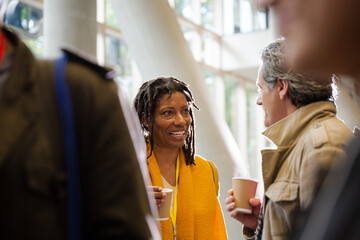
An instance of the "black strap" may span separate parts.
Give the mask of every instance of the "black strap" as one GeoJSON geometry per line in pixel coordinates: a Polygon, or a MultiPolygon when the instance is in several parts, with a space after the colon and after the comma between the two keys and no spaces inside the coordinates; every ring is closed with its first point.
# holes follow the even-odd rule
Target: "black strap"
{"type": "Polygon", "coordinates": [[[210,161],[208,161],[208,162],[210,166],[212,171],[214,184],[216,184],[215,181],[215,176],[214,171],[212,165],[210,161]]]}
{"type": "Polygon", "coordinates": [[[214,169],[213,164],[212,162],[208,160],[208,162],[211,168],[213,176],[213,181],[214,183],[216,196],[218,196],[218,182],[216,181],[214,169]]]}

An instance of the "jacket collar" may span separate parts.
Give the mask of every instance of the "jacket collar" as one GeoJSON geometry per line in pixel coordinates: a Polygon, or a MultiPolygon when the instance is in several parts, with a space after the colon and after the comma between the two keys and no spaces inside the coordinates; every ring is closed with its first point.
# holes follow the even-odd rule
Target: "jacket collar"
{"type": "Polygon", "coordinates": [[[14,46],[13,53],[13,61],[11,69],[11,74],[4,89],[3,97],[7,100],[12,100],[20,96],[24,90],[29,88],[33,83],[33,79],[31,75],[33,71],[33,66],[35,62],[35,58],[29,49],[25,45],[18,36],[9,30],[5,27],[1,28],[9,41],[11,41],[14,46]]]}
{"type": "Polygon", "coordinates": [[[280,168],[287,157],[290,148],[296,143],[298,138],[307,127],[310,124],[326,116],[334,116],[336,113],[336,107],[334,103],[325,101],[309,104],[297,110],[285,118],[274,124],[267,129],[262,134],[271,140],[277,147],[277,149],[265,149],[261,151],[262,157],[262,168],[265,192],[273,182],[280,168]]]}
{"type": "Polygon", "coordinates": [[[329,101],[321,101],[309,104],[300,108],[288,116],[269,127],[265,130],[262,134],[274,143],[278,147],[282,147],[291,146],[297,138],[309,123],[314,122],[326,116],[336,116],[336,108],[335,104],[329,101]]]}
{"type": "Polygon", "coordinates": [[[3,89],[0,99],[0,125],[2,129],[0,132],[0,167],[10,152],[10,151],[15,149],[14,145],[24,132],[26,132],[26,129],[31,126],[34,121],[38,111],[38,107],[36,104],[36,98],[32,86],[32,82],[34,78],[32,75],[33,71],[34,58],[32,54],[16,35],[3,28],[2,29],[6,36],[14,45],[14,55],[9,77],[3,89]]]}

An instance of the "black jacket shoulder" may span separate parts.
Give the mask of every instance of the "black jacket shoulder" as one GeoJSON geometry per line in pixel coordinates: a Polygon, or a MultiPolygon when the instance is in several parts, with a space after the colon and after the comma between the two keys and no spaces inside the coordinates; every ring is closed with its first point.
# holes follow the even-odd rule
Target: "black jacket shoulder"
{"type": "Polygon", "coordinates": [[[68,47],[64,48],[62,48],[63,53],[68,57],[69,62],[75,62],[87,68],[92,70],[94,73],[98,74],[101,78],[108,79],[113,79],[115,75],[115,71],[113,69],[99,65],[94,57],[81,51],[74,48],[68,47]]]}

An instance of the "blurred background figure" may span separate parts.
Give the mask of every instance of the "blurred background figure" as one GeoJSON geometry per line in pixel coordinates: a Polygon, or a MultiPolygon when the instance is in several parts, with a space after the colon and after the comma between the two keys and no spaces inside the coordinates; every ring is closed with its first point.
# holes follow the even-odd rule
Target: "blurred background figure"
{"type": "MultiPolygon", "coordinates": [[[[145,163],[145,159],[139,159],[141,151],[145,151],[145,145],[132,140],[132,135],[141,128],[130,128],[127,122],[131,108],[123,108],[119,100],[116,86],[113,80],[108,78],[110,69],[104,68],[89,60],[69,51],[64,52],[68,62],[65,67],[64,77],[70,91],[70,100],[73,111],[74,131],[77,156],[76,160],[79,189],[79,206],[72,212],[79,221],[69,217],[69,201],[70,191],[67,184],[71,175],[67,164],[64,144],[65,130],[62,126],[58,104],[66,98],[57,99],[55,92],[55,81],[54,60],[37,60],[21,39],[0,22],[0,124],[2,128],[0,135],[0,239],[71,239],[70,220],[77,224],[78,239],[154,239],[158,239],[157,228],[151,233],[151,225],[156,225],[151,214],[143,177],[140,170],[139,162],[145,163]]],[[[0,0],[1,14],[5,13],[6,1],[0,0]]]]}
{"type": "Polygon", "coordinates": [[[160,222],[162,239],[227,239],[226,231],[223,216],[218,199],[219,186],[217,169],[213,163],[195,154],[195,121],[193,112],[194,108],[198,109],[194,102],[193,96],[187,84],[172,77],[161,77],[144,83],[135,98],[134,106],[142,126],[147,146],[148,165],[155,197],[158,207],[162,204],[166,193],[162,193],[163,188],[173,189],[172,200],[169,220],[160,222]]]}
{"type": "Polygon", "coordinates": [[[322,78],[316,75],[299,74],[290,70],[285,63],[289,52],[285,39],[277,39],[264,48],[261,54],[262,64],[260,68],[257,83],[259,95],[256,103],[264,108],[266,131],[262,133],[276,145],[276,150],[262,150],[262,164],[265,192],[264,202],[259,216],[260,203],[258,199],[250,199],[250,203],[254,206],[253,215],[242,214],[235,209],[234,199],[231,191],[226,203],[231,216],[244,224],[244,235],[248,238],[253,237],[257,226],[256,238],[260,240],[263,234],[264,239],[288,239],[295,226],[295,217],[298,211],[304,211],[310,208],[318,190],[332,166],[337,164],[338,156],[344,157],[344,149],[352,135],[350,129],[340,120],[336,116],[336,108],[334,101],[336,91],[332,77],[322,78]]]}
{"type": "MultiPolygon", "coordinates": [[[[346,83],[350,92],[355,92],[354,101],[359,101],[360,83],[359,59],[360,55],[360,27],[358,21],[360,2],[355,0],[263,0],[263,6],[273,8],[278,19],[288,19],[289,30],[282,33],[289,37],[293,51],[290,60],[292,67],[308,71],[324,73],[337,73],[351,76],[352,80],[346,83]]],[[[358,190],[360,186],[360,154],[359,150],[360,142],[357,137],[348,149],[348,156],[341,167],[337,168],[329,178],[322,190],[307,219],[300,223],[300,229],[295,235],[295,239],[356,239],[360,234],[360,222],[359,218],[360,208],[360,194],[358,190]]],[[[279,30],[284,31],[280,23],[279,30]]]]}
{"type": "Polygon", "coordinates": [[[262,0],[264,6],[269,6],[274,10],[278,25],[279,32],[288,38],[292,48],[291,60],[294,62],[293,67],[309,71],[348,74],[358,78],[360,75],[358,59],[360,55],[360,26],[358,26],[358,15],[356,10],[360,5],[359,1],[353,0],[346,0],[342,1],[338,0],[300,0],[262,0]]]}

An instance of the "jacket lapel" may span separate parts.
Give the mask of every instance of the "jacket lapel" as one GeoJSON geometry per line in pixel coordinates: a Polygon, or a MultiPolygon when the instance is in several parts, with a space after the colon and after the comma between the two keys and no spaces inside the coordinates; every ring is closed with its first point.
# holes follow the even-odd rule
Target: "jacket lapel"
{"type": "Polygon", "coordinates": [[[2,100],[0,103],[0,126],[3,130],[0,130],[0,167],[1,167],[5,159],[9,154],[12,150],[16,150],[17,141],[29,126],[31,126],[35,118],[35,114],[31,114],[31,106],[32,105],[28,104],[29,98],[23,98],[12,104],[8,104],[2,100]]]}
{"type": "Polygon", "coordinates": [[[280,168],[285,160],[287,155],[288,147],[283,147],[275,150],[267,149],[261,151],[262,157],[262,170],[263,174],[264,186],[265,191],[266,191],[268,187],[272,184],[280,168]]]}
{"type": "Polygon", "coordinates": [[[32,76],[32,67],[34,62],[34,58],[31,53],[19,39],[12,33],[5,31],[7,38],[11,40],[15,47],[10,76],[3,90],[0,100],[0,167],[1,167],[5,159],[15,147],[17,141],[27,128],[33,123],[38,111],[37,110],[33,88],[32,76]]]}

